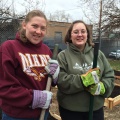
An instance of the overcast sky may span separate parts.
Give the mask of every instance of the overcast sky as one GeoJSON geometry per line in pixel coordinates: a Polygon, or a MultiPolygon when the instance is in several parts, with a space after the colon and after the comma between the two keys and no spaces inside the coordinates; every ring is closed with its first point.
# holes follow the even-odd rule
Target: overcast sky
{"type": "MultiPolygon", "coordinates": [[[[45,13],[46,15],[51,13],[51,14],[58,10],[59,11],[65,11],[65,14],[70,14],[70,15],[73,20],[80,19],[85,20],[86,22],[86,17],[85,17],[83,12],[82,9],[83,9],[78,2],[81,0],[40,0],[41,2],[40,4],[41,6],[34,5],[38,8],[42,8],[42,9],[45,13]]],[[[20,12],[18,13],[25,12],[25,8],[26,4],[22,4],[24,3],[24,0],[9,0],[11,4],[12,1],[14,1],[14,6],[15,12],[20,12]]],[[[29,7],[28,4],[27,7],[29,7]]],[[[31,6],[33,5],[32,3],[31,6]]],[[[31,0],[27,0],[29,1],[31,0]]]]}
{"type": "Polygon", "coordinates": [[[83,19],[84,15],[82,11],[81,7],[78,7],[79,4],[78,3],[79,0],[45,0],[46,3],[45,12],[49,12],[48,11],[52,13],[53,12],[57,10],[64,10],[66,14],[70,14],[73,19],[83,19]]]}
{"type": "MultiPolygon", "coordinates": [[[[25,15],[26,13],[26,8],[29,12],[29,10],[36,9],[40,9],[45,12],[45,13],[47,17],[51,14],[53,14],[57,11],[63,11],[66,13],[64,14],[69,14],[71,17],[72,21],[77,20],[79,19],[84,21],[89,24],[90,23],[90,19],[96,20],[98,23],[98,21],[95,15],[97,13],[96,9],[94,12],[96,13],[94,13],[88,10],[90,10],[90,9],[94,10],[94,7],[89,6],[91,5],[86,6],[86,4],[80,4],[81,0],[6,0],[2,0],[2,2],[0,2],[0,6],[2,9],[2,7],[4,8],[6,4],[7,6],[5,7],[9,7],[15,14],[20,14],[25,15]],[[37,1],[40,3],[38,5],[36,2],[37,1]],[[85,15],[86,13],[86,17],[85,15]],[[26,1],[28,2],[25,2],[26,1]]],[[[93,0],[96,1],[100,1],[98,0],[93,0]]],[[[99,11],[98,7],[97,10],[99,11]]]]}

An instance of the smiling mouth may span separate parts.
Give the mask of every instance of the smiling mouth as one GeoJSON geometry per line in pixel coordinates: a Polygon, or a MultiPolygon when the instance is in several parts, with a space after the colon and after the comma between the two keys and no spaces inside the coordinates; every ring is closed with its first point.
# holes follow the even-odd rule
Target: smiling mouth
{"type": "Polygon", "coordinates": [[[83,41],[83,39],[77,39],[77,41],[83,41]]]}
{"type": "Polygon", "coordinates": [[[40,36],[34,36],[32,37],[36,40],[40,39],[40,36]]]}

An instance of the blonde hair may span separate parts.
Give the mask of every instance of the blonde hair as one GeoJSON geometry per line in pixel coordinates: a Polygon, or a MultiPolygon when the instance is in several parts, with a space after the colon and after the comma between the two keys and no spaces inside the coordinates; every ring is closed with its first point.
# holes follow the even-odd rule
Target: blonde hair
{"type": "MultiPolygon", "coordinates": [[[[31,19],[32,18],[36,16],[41,17],[43,17],[46,21],[47,23],[47,19],[45,15],[42,11],[38,10],[33,10],[29,12],[26,16],[24,20],[25,23],[28,23],[31,19]]],[[[27,38],[25,34],[26,32],[27,31],[22,28],[22,24],[20,28],[19,27],[19,32],[21,41],[26,42],[27,42],[27,38]]]]}

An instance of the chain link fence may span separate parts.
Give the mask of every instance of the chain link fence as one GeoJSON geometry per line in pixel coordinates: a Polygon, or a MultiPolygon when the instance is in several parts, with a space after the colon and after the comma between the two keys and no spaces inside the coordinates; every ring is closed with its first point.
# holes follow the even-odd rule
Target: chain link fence
{"type": "MultiPolygon", "coordinates": [[[[22,20],[21,19],[7,18],[6,19],[0,18],[0,44],[9,39],[15,39],[16,32],[17,32],[19,27],[22,20]]],[[[115,34],[114,36],[113,34],[111,38],[103,39],[101,39],[101,46],[100,50],[104,53],[110,62],[111,65],[114,69],[119,70],[120,70],[120,60],[113,59],[109,59],[109,54],[110,52],[115,50],[120,49],[120,34],[115,34]]],[[[62,38],[58,38],[54,37],[55,38],[50,37],[49,38],[45,38],[44,41],[44,43],[50,47],[52,49],[54,48],[54,44],[57,44],[55,43],[59,44],[60,48],[60,50],[62,50],[66,48],[66,46],[61,39],[62,38]]],[[[58,29],[57,31],[59,31],[58,29]]],[[[62,39],[64,39],[63,37],[62,39]]]]}
{"type": "Polygon", "coordinates": [[[99,36],[95,36],[93,32],[93,41],[96,42],[94,41],[99,42],[100,50],[103,51],[107,58],[108,56],[109,58],[109,53],[112,51],[120,50],[120,32],[117,31],[113,33],[107,33],[107,32],[101,35],[100,39],[99,36]]]}
{"type": "MultiPolygon", "coordinates": [[[[1,45],[4,41],[12,39],[10,40],[14,40],[17,32],[20,26],[22,20],[20,19],[6,18],[5,19],[1,18],[0,21],[0,43],[1,45]]],[[[59,44],[59,47],[61,50],[66,48],[66,46],[63,41],[63,38],[60,36],[53,36],[55,37],[48,36],[50,37],[45,37],[43,41],[46,45],[47,45],[52,49],[53,49],[55,44],[59,44]]]]}
{"type": "Polygon", "coordinates": [[[5,19],[0,19],[0,44],[5,41],[9,39],[14,39],[15,37],[15,35],[18,29],[20,23],[19,23],[17,19],[7,18],[5,19]]]}
{"type": "Polygon", "coordinates": [[[101,49],[100,47],[101,51],[103,51],[107,58],[108,56],[109,58],[109,53],[112,51],[120,50],[120,37],[118,38],[114,39],[116,38],[112,39],[108,39],[106,40],[102,39],[101,42],[101,49]]]}

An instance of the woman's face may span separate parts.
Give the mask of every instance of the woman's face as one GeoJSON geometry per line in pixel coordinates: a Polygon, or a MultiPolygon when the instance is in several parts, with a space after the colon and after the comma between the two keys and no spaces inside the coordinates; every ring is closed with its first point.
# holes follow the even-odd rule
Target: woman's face
{"type": "Polygon", "coordinates": [[[42,40],[46,34],[46,31],[47,23],[45,19],[42,17],[36,16],[32,18],[31,18],[29,22],[25,23],[24,21],[23,25],[23,29],[27,30],[26,31],[26,36],[29,41],[33,44],[38,44],[41,40],[42,42],[42,40]]]}
{"type": "Polygon", "coordinates": [[[85,46],[85,44],[87,40],[87,30],[84,24],[82,23],[76,23],[76,25],[75,23],[71,32],[71,37],[72,43],[76,46],[81,50],[83,50],[85,46]]]}

